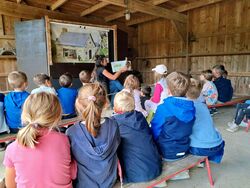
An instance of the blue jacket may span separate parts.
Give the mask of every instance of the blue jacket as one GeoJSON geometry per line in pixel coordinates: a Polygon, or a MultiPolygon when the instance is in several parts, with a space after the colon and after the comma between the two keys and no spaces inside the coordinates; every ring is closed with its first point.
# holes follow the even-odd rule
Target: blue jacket
{"type": "Polygon", "coordinates": [[[6,119],[7,125],[11,128],[16,128],[16,129],[21,127],[21,117],[22,107],[26,99],[29,95],[29,93],[25,91],[20,92],[16,92],[15,91],[11,92],[5,97],[4,102],[4,106],[6,113],[6,119]]]}
{"type": "Polygon", "coordinates": [[[212,148],[218,146],[223,142],[222,138],[220,134],[216,129],[212,118],[206,104],[202,103],[198,101],[194,101],[194,105],[196,110],[196,118],[193,126],[192,133],[190,137],[191,142],[190,143],[190,147],[203,148],[212,148]]]}
{"type": "Polygon", "coordinates": [[[189,137],[192,132],[192,127],[194,123],[195,117],[195,110],[193,102],[182,97],[169,97],[165,99],[163,104],[159,105],[157,109],[153,119],[151,122],[152,129],[154,138],[162,155],[166,159],[177,159],[183,157],[189,149],[190,140],[189,137]]]}
{"type": "Polygon", "coordinates": [[[161,158],[158,152],[157,147],[154,142],[151,131],[145,118],[142,113],[137,111],[129,112],[122,114],[116,115],[113,117],[117,122],[119,126],[121,141],[118,151],[118,156],[123,170],[124,182],[128,183],[133,182],[144,182],[149,181],[155,178],[160,175],[161,171],[161,158]]]}
{"type": "Polygon", "coordinates": [[[113,187],[116,181],[117,175],[117,166],[118,162],[117,153],[117,149],[120,142],[120,138],[119,131],[116,121],[106,118],[102,124],[97,137],[93,137],[87,130],[84,124],[79,122],[69,128],[66,133],[69,137],[71,144],[71,149],[74,157],[77,163],[78,170],[77,175],[76,184],[75,188],[108,188],[113,187]]]}
{"type": "Polygon", "coordinates": [[[63,112],[63,114],[75,114],[75,101],[77,96],[77,92],[78,93],[76,89],[72,88],[67,88],[63,87],[57,90],[59,100],[61,104],[63,112]]]}
{"type": "Polygon", "coordinates": [[[223,102],[227,102],[231,100],[233,95],[233,89],[231,83],[232,82],[228,79],[226,79],[222,77],[218,78],[214,81],[214,83],[218,91],[218,101],[223,102]]]}

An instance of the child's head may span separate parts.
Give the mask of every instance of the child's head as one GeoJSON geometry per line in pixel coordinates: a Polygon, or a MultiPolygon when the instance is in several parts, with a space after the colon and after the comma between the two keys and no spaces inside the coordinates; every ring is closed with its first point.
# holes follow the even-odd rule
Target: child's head
{"type": "Polygon", "coordinates": [[[170,95],[178,97],[183,97],[185,96],[187,91],[190,84],[190,80],[188,76],[180,72],[171,72],[167,77],[167,82],[169,93],[170,95]]]}
{"type": "Polygon", "coordinates": [[[222,75],[224,78],[227,78],[228,74],[228,71],[226,70],[225,69],[222,75]]]}
{"type": "Polygon", "coordinates": [[[108,62],[108,59],[103,55],[97,55],[96,58],[96,64],[95,62],[96,67],[100,67],[103,66],[103,67],[107,66],[108,62]]]}
{"type": "Polygon", "coordinates": [[[207,70],[202,71],[200,76],[200,80],[203,81],[207,80],[208,81],[212,81],[213,77],[213,74],[211,70],[209,69],[207,70]]]}
{"type": "Polygon", "coordinates": [[[114,102],[114,111],[117,113],[121,113],[130,112],[134,110],[135,108],[135,104],[133,95],[131,93],[124,91],[122,91],[120,92],[115,95],[114,102]]]}
{"type": "Polygon", "coordinates": [[[59,78],[59,82],[60,86],[67,88],[71,87],[72,85],[73,78],[71,74],[69,73],[66,73],[62,74],[59,78]]]}
{"type": "Polygon", "coordinates": [[[34,83],[39,86],[44,86],[42,85],[49,87],[51,87],[52,86],[51,81],[49,76],[43,73],[38,73],[40,74],[35,75],[33,78],[34,83]]]}
{"type": "Polygon", "coordinates": [[[160,80],[162,78],[166,78],[167,74],[167,67],[163,64],[159,64],[161,65],[158,65],[154,68],[151,70],[155,72],[155,78],[156,80],[160,80]]]}
{"type": "Polygon", "coordinates": [[[27,82],[27,77],[25,73],[20,71],[14,71],[10,73],[9,72],[8,78],[8,82],[11,87],[15,90],[15,89],[24,90],[26,89],[28,81],[27,82]]]}
{"type": "Polygon", "coordinates": [[[31,94],[26,100],[23,106],[22,116],[21,114],[22,123],[26,126],[18,132],[17,139],[18,143],[23,146],[33,148],[38,142],[39,133],[39,129],[44,128],[52,129],[53,128],[57,126],[61,118],[62,109],[58,99],[54,94],[44,93],[46,92],[40,92],[42,93],[31,94]]]}
{"type": "Polygon", "coordinates": [[[91,79],[91,73],[88,71],[84,70],[79,73],[79,78],[82,84],[87,83],[89,83],[91,79]]]}
{"type": "Polygon", "coordinates": [[[100,127],[101,115],[103,109],[107,103],[107,99],[106,92],[102,85],[101,86],[98,82],[93,84],[87,84],[79,90],[77,99],[76,100],[76,108],[78,113],[82,120],[83,121],[85,121],[85,124],[88,131],[92,136],[97,137],[99,132],[100,127]]]}
{"type": "Polygon", "coordinates": [[[136,89],[139,89],[140,85],[140,83],[137,77],[131,74],[132,75],[127,76],[126,80],[125,78],[124,87],[126,89],[132,90],[136,89]]]}
{"type": "Polygon", "coordinates": [[[151,87],[149,86],[143,86],[141,89],[142,96],[145,96],[150,97],[151,95],[151,87]]]}
{"type": "Polygon", "coordinates": [[[199,98],[202,88],[202,84],[198,80],[191,78],[190,81],[190,85],[186,94],[187,98],[194,100],[198,98],[199,98]]]}
{"type": "Polygon", "coordinates": [[[225,70],[225,67],[222,65],[215,65],[212,69],[213,76],[216,78],[218,78],[222,76],[225,70]]]}

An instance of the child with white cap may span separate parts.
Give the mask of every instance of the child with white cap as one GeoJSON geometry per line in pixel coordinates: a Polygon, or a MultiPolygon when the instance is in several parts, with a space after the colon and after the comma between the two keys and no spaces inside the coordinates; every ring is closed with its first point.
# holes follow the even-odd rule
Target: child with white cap
{"type": "Polygon", "coordinates": [[[158,105],[162,103],[165,98],[167,98],[168,94],[166,77],[167,75],[167,68],[165,65],[161,64],[159,65],[158,65],[154,68],[152,70],[155,74],[155,80],[157,80],[156,84],[155,85],[153,95],[151,99],[145,102],[145,107],[147,112],[153,111],[154,112],[155,112],[158,105]]]}

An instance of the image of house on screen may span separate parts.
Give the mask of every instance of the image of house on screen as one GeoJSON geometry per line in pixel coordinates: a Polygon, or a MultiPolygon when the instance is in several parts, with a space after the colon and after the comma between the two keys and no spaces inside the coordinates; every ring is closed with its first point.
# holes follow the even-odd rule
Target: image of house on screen
{"type": "Polygon", "coordinates": [[[58,37],[54,43],[54,50],[56,53],[54,57],[53,55],[53,60],[54,62],[69,63],[73,62],[78,63],[83,63],[81,62],[88,63],[93,63],[96,54],[100,45],[97,43],[95,43],[90,33],[82,33],[66,32],[62,32],[59,38],[58,37]]]}

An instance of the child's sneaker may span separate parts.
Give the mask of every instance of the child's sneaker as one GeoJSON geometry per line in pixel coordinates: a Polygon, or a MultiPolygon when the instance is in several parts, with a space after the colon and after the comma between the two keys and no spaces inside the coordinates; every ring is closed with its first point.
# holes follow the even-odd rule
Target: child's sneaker
{"type": "Polygon", "coordinates": [[[185,170],[187,171],[184,171],[178,174],[169,180],[180,180],[189,179],[190,178],[189,171],[190,170],[185,170]]]}
{"type": "Polygon", "coordinates": [[[234,132],[238,131],[239,127],[239,126],[234,123],[232,123],[232,125],[227,129],[226,130],[233,133],[234,132]]]}
{"type": "Polygon", "coordinates": [[[248,123],[243,121],[242,121],[239,126],[243,127],[247,127],[248,125],[248,123]]]}
{"type": "Polygon", "coordinates": [[[204,168],[205,165],[204,162],[202,162],[198,164],[197,167],[200,168],[204,168]]]}
{"type": "Polygon", "coordinates": [[[230,122],[227,123],[228,127],[230,127],[234,126],[234,121],[230,122]]]}

